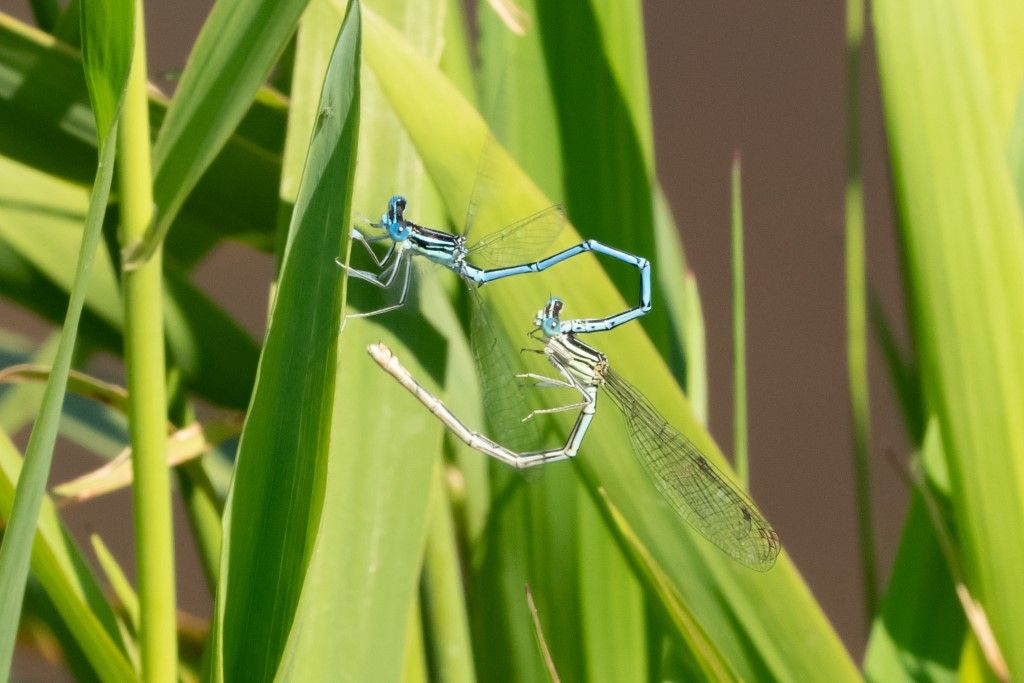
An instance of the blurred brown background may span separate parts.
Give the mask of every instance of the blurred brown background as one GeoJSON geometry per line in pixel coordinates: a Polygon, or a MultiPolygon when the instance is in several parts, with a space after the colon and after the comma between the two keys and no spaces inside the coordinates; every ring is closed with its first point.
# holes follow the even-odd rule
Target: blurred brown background
{"type": "MultiPolygon", "coordinates": [[[[742,153],[746,235],[748,364],[751,474],[755,496],[855,659],[862,657],[868,629],[863,616],[853,489],[845,356],[843,174],[844,3],[838,0],[817,3],[651,0],[644,4],[658,171],[682,234],[690,266],[698,276],[706,320],[712,431],[727,452],[732,450],[730,239],[729,234],[729,168],[734,149],[742,153]]],[[[868,226],[869,282],[890,314],[903,315],[888,188],[884,136],[869,36],[862,90],[862,142],[868,226]]],[[[880,576],[883,587],[897,544],[905,507],[905,491],[883,454],[888,449],[902,456],[908,447],[876,347],[871,349],[873,496],[880,576]]],[[[269,260],[236,247],[220,251],[200,267],[197,278],[255,334],[262,330],[269,260]]],[[[151,76],[180,70],[210,5],[209,0],[180,0],[174,3],[150,2],[146,5],[151,76]]],[[[132,569],[129,495],[120,494],[75,508],[66,518],[81,539],[94,530],[102,531],[126,569],[132,569]]],[[[210,604],[193,557],[179,557],[179,603],[185,609],[205,616],[210,604]]],[[[47,327],[0,302],[0,322],[42,337],[47,327]]],[[[80,473],[94,463],[62,444],[55,478],[80,473]]],[[[27,1],[0,0],[0,10],[27,19],[27,1]]],[[[15,678],[28,681],[32,675],[19,665],[15,678]]]]}

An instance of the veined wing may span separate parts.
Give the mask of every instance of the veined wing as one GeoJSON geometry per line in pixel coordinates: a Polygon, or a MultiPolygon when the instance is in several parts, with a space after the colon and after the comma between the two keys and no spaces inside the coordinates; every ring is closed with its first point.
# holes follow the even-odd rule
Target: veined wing
{"type": "Polygon", "coordinates": [[[607,370],[604,387],[624,415],[637,456],[661,493],[681,517],[693,526],[711,542],[740,563],[756,571],[766,571],[773,566],[781,547],[778,535],[749,498],[729,481],[697,448],[691,441],[671,426],[636,389],[613,371],[607,370]]]}
{"type": "Polygon", "coordinates": [[[540,448],[540,434],[535,420],[522,421],[531,410],[524,393],[518,385],[515,375],[517,365],[508,345],[501,343],[486,311],[486,304],[475,285],[468,284],[471,308],[471,328],[470,340],[481,383],[481,387],[484,404],[494,441],[512,450],[520,452],[540,448]]]}
{"type": "Polygon", "coordinates": [[[514,223],[484,237],[469,249],[471,263],[479,267],[496,268],[529,263],[539,259],[554,241],[566,224],[567,220],[564,209],[561,205],[554,205],[514,223]]]}

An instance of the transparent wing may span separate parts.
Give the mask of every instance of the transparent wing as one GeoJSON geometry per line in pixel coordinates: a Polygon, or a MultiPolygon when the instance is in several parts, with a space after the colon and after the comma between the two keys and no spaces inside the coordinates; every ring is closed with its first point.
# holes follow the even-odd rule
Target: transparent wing
{"type": "Polygon", "coordinates": [[[522,421],[530,411],[529,404],[515,377],[518,365],[508,344],[502,343],[491,324],[486,308],[486,304],[475,286],[469,285],[471,312],[471,344],[480,378],[485,410],[494,440],[512,450],[522,452],[536,449],[541,446],[540,435],[535,420],[522,421]]]}
{"type": "Polygon", "coordinates": [[[552,244],[566,224],[567,219],[562,205],[555,205],[505,227],[484,237],[469,249],[471,263],[479,267],[494,268],[530,263],[545,255],[545,250],[552,244]]]}
{"type": "Polygon", "coordinates": [[[661,493],[681,517],[693,526],[711,542],[740,563],[757,571],[766,571],[773,566],[780,550],[780,542],[777,534],[748,497],[738,489],[708,460],[701,453],[692,442],[671,426],[639,392],[621,377],[609,370],[605,377],[605,389],[624,415],[637,456],[661,493]]]}

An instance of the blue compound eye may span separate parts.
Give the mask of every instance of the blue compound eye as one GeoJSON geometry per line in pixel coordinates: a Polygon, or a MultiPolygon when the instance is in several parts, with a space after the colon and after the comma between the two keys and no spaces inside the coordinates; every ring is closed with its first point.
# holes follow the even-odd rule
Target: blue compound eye
{"type": "Polygon", "coordinates": [[[542,321],[542,329],[545,335],[550,337],[558,335],[560,332],[560,326],[557,319],[548,317],[542,321]]]}

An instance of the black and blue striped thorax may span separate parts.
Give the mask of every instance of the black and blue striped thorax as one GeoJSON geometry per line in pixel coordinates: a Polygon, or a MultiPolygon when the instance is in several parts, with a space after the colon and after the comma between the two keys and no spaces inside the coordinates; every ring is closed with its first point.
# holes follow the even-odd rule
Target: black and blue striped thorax
{"type": "Polygon", "coordinates": [[[463,263],[467,252],[466,247],[466,240],[464,236],[457,235],[407,222],[411,231],[408,239],[410,248],[429,259],[439,263],[458,267],[463,263]]]}
{"type": "Polygon", "coordinates": [[[438,263],[460,270],[467,253],[465,237],[426,227],[405,219],[404,214],[407,202],[403,196],[397,194],[391,198],[378,226],[386,230],[389,238],[402,250],[410,250],[438,263]]]}

